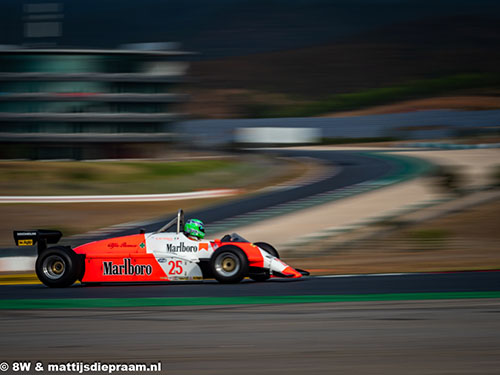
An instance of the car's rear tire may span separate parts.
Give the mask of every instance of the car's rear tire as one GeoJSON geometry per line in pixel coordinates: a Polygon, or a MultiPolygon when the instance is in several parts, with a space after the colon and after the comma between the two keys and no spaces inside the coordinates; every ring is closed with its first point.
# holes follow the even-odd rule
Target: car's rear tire
{"type": "Polygon", "coordinates": [[[210,267],[215,279],[221,283],[239,283],[248,273],[249,263],[246,255],[238,246],[226,245],[217,249],[213,254],[210,260],[210,267]]]}
{"type": "Polygon", "coordinates": [[[68,287],[75,283],[82,273],[82,262],[79,256],[72,250],[70,248],[61,246],[49,248],[41,252],[37,258],[35,268],[37,276],[42,283],[49,287],[68,287]]]}
{"type": "MultiPolygon", "coordinates": [[[[257,242],[253,244],[257,246],[260,248],[276,258],[280,258],[278,251],[271,245],[267,243],[263,242],[257,242]]],[[[269,271],[263,269],[261,273],[253,273],[255,274],[250,273],[249,276],[252,280],[259,282],[261,282],[265,281],[269,279],[271,275],[270,275],[269,271]]]]}

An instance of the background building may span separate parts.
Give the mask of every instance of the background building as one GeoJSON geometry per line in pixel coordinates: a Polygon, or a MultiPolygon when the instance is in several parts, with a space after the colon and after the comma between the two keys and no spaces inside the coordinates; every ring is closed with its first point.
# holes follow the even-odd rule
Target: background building
{"type": "Polygon", "coordinates": [[[63,158],[78,159],[121,157],[145,157],[159,155],[171,139],[170,125],[181,117],[174,105],[185,100],[185,95],[175,94],[175,88],[182,81],[187,65],[180,60],[187,53],[171,49],[172,44],[127,45],[124,49],[56,49],[4,47],[0,52],[0,158],[59,159],[63,158]]]}

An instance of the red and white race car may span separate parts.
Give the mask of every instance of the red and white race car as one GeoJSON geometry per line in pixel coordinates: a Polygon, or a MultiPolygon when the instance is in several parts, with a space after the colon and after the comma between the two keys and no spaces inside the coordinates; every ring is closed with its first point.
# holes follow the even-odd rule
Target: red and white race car
{"type": "Polygon", "coordinates": [[[280,260],[278,252],[271,245],[261,242],[251,243],[235,233],[216,240],[192,240],[183,233],[184,217],[183,211],[179,210],[177,216],[156,232],[138,234],[101,240],[84,244],[73,249],[68,246],[58,246],[48,247],[47,244],[56,244],[62,236],[60,231],[43,230],[14,231],[14,238],[17,246],[29,246],[38,245],[38,255],[36,263],[36,273],[41,282],[50,287],[67,287],[79,280],[83,283],[124,282],[150,282],[192,280],[201,280],[212,277],[222,283],[237,283],[247,276],[256,281],[264,281],[272,277],[298,278],[308,275],[307,271],[295,269],[280,260]]]}

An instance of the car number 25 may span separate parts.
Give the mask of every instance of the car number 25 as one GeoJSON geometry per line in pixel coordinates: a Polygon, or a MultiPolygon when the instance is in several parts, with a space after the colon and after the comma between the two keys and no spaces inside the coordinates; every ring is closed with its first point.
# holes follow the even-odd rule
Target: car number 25
{"type": "Polygon", "coordinates": [[[168,274],[171,275],[180,275],[183,273],[182,260],[180,260],[174,261],[172,260],[168,262],[169,269],[168,274]]]}

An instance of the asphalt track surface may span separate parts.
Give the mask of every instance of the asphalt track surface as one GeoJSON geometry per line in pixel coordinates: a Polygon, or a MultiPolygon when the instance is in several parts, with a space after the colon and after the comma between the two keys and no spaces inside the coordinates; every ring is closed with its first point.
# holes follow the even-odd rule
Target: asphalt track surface
{"type": "Polygon", "coordinates": [[[234,297],[257,296],[287,296],[381,294],[408,293],[435,293],[500,291],[500,271],[437,273],[380,275],[365,275],[345,277],[308,277],[303,279],[291,280],[278,279],[262,282],[245,281],[238,284],[220,284],[215,281],[209,281],[193,283],[185,282],[154,284],[105,284],[98,286],[85,286],[77,284],[70,288],[56,289],[48,288],[42,285],[0,285],[0,300],[15,299],[54,299],[77,298],[137,298],[160,297],[234,297]]]}
{"type": "MultiPolygon", "coordinates": [[[[460,300],[326,303],[322,304],[155,307],[92,309],[0,311],[0,362],[27,361],[50,363],[66,363],[70,361],[113,363],[162,363],[162,371],[149,374],[187,375],[282,374],[378,374],[382,375],[461,374],[498,374],[500,366],[500,299],[460,300]]],[[[90,372],[95,375],[108,372],[90,372]]],[[[17,374],[11,371],[5,374],[17,374]]]]}
{"type": "MultiPolygon", "coordinates": [[[[500,298],[472,298],[459,299],[385,300],[324,303],[202,305],[162,306],[131,306],[125,307],[0,310],[0,362],[26,361],[63,364],[73,361],[87,363],[162,363],[162,371],[153,374],[183,375],[286,374],[378,374],[382,375],[419,374],[497,374],[500,367],[500,298]]],[[[213,282],[198,284],[130,285],[90,287],[75,286],[67,289],[50,289],[40,285],[0,286],[0,301],[10,298],[90,298],[123,297],[184,296],[284,295],[302,293],[367,293],[487,291],[500,291],[500,271],[427,274],[341,277],[313,277],[298,281],[246,282],[234,285],[223,285],[213,282]]],[[[9,370],[5,374],[16,374],[9,370]]]]}
{"type": "MultiPolygon", "coordinates": [[[[329,151],[291,151],[274,151],[278,156],[299,157],[309,157],[318,159],[328,165],[340,167],[339,173],[335,175],[313,183],[286,190],[273,191],[235,200],[204,209],[186,213],[186,217],[195,217],[201,219],[208,227],[211,223],[255,211],[308,197],[325,192],[343,188],[365,181],[387,177],[399,173],[404,166],[394,161],[355,152],[329,151]]],[[[175,215],[175,211],[168,215],[136,228],[131,228],[121,231],[114,232],[112,236],[118,236],[134,234],[142,227],[147,232],[156,231],[175,215]]],[[[104,238],[102,236],[96,236],[93,240],[104,238]]]]}

